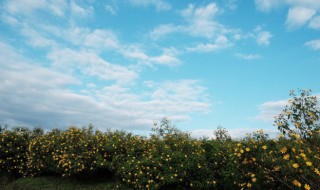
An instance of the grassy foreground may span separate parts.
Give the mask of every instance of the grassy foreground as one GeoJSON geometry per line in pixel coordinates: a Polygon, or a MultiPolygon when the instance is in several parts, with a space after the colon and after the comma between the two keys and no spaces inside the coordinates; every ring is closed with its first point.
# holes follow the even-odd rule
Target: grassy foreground
{"type": "Polygon", "coordinates": [[[123,190],[130,189],[116,182],[111,179],[102,178],[102,177],[86,179],[67,178],[55,177],[51,176],[31,177],[19,178],[17,179],[11,178],[4,174],[0,174],[0,189],[3,190],[58,190],[56,189],[63,190],[108,190],[121,189],[123,190]]]}

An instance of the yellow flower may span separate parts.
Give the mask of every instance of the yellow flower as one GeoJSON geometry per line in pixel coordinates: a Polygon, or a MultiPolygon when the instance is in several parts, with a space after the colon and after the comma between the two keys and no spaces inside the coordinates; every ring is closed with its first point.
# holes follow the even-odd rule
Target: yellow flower
{"type": "Polygon", "coordinates": [[[299,181],[295,180],[294,179],[293,184],[296,186],[301,187],[301,183],[299,181]]]}
{"type": "Polygon", "coordinates": [[[251,188],[252,186],[251,182],[250,184],[249,182],[247,185],[248,188],[251,188]]]}
{"type": "Polygon", "coordinates": [[[264,146],[261,147],[265,150],[266,148],[267,150],[267,146],[264,145],[264,146]]]}
{"type": "Polygon", "coordinates": [[[309,185],[307,184],[305,184],[304,187],[306,190],[310,190],[311,189],[309,185]]]}
{"type": "Polygon", "coordinates": [[[279,171],[280,167],[279,166],[275,166],[274,169],[275,171],[279,171]]]}
{"type": "Polygon", "coordinates": [[[307,166],[311,166],[312,164],[312,162],[308,161],[307,163],[306,161],[307,166]]]}
{"type": "Polygon", "coordinates": [[[287,153],[283,158],[284,160],[288,160],[290,157],[289,153],[288,155],[287,153]]]}
{"type": "Polygon", "coordinates": [[[316,174],[320,176],[320,173],[318,169],[316,167],[315,170],[314,170],[316,174]]]}
{"type": "Polygon", "coordinates": [[[296,163],[295,163],[292,165],[294,168],[298,168],[300,166],[296,163]]]}
{"type": "Polygon", "coordinates": [[[256,182],[257,179],[256,178],[252,178],[252,182],[256,182]]]}
{"type": "Polygon", "coordinates": [[[281,153],[284,153],[282,154],[286,153],[287,149],[288,148],[284,147],[281,149],[281,153]]]}
{"type": "Polygon", "coordinates": [[[246,148],[246,151],[249,152],[250,150],[250,148],[246,148]]]}

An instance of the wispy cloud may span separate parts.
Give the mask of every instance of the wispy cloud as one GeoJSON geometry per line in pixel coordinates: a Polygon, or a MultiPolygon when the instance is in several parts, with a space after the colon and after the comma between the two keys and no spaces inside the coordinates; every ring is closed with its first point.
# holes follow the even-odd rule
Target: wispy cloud
{"type": "Polygon", "coordinates": [[[255,0],[255,3],[256,7],[259,11],[268,12],[277,7],[281,5],[282,3],[282,1],[276,0],[255,0]]]}
{"type": "Polygon", "coordinates": [[[276,8],[281,7],[279,6],[288,7],[288,9],[287,18],[285,23],[288,29],[290,30],[294,30],[299,28],[303,26],[309,22],[309,27],[313,29],[317,29],[317,18],[312,16],[319,14],[320,8],[320,2],[316,0],[286,0],[282,1],[274,0],[255,0],[255,3],[258,10],[265,12],[269,12],[276,8]]]}
{"type": "MultiPolygon", "coordinates": [[[[246,137],[247,134],[252,134],[257,131],[262,129],[256,128],[240,128],[238,129],[226,129],[228,130],[228,134],[234,139],[241,139],[245,137],[246,137]]],[[[214,129],[198,129],[196,130],[190,131],[191,136],[195,138],[206,138],[213,139],[215,138],[214,133],[214,129]]],[[[263,131],[265,132],[264,133],[269,135],[270,138],[275,138],[279,135],[279,131],[276,129],[267,129],[263,131]]]]}
{"type": "Polygon", "coordinates": [[[265,121],[272,122],[274,121],[274,117],[280,113],[281,113],[284,108],[288,103],[287,100],[280,100],[278,101],[272,101],[266,102],[258,106],[259,114],[255,117],[258,121],[259,120],[265,121]]]}
{"type": "Polygon", "coordinates": [[[270,45],[270,39],[274,36],[268,31],[264,31],[262,27],[261,26],[257,26],[254,31],[257,44],[261,45],[265,45],[266,46],[270,45]]]}
{"type": "Polygon", "coordinates": [[[4,8],[8,13],[13,14],[19,13],[20,14],[29,15],[38,10],[48,10],[50,14],[51,13],[52,13],[57,16],[64,16],[65,11],[67,7],[67,1],[63,0],[54,0],[50,1],[38,0],[26,0],[28,1],[20,0],[9,0],[11,1],[6,1],[4,4],[4,8]]]}
{"type": "Polygon", "coordinates": [[[169,49],[163,49],[163,53],[160,55],[154,56],[150,56],[145,53],[141,48],[140,46],[136,45],[127,45],[129,46],[125,46],[121,49],[121,53],[126,57],[138,60],[139,62],[145,65],[150,65],[157,64],[162,65],[175,66],[179,64],[180,64],[180,60],[176,57],[177,53],[177,51],[173,51],[169,49]]]}
{"type": "Polygon", "coordinates": [[[187,51],[204,52],[213,52],[228,48],[232,46],[231,42],[224,36],[220,36],[216,38],[216,40],[212,43],[202,43],[198,44],[194,47],[186,47],[187,51]]]}
{"type": "Polygon", "coordinates": [[[155,7],[157,11],[167,11],[171,9],[171,5],[167,2],[163,0],[128,0],[129,3],[135,6],[142,7],[146,7],[153,6],[155,7]]]}
{"type": "Polygon", "coordinates": [[[310,28],[318,30],[320,29],[320,16],[317,16],[315,17],[310,21],[309,26],[310,28]]]}
{"type": "Polygon", "coordinates": [[[320,50],[320,39],[315,39],[317,40],[312,40],[305,43],[304,45],[309,47],[314,50],[320,50]]]}
{"type": "Polygon", "coordinates": [[[170,34],[175,33],[180,33],[191,36],[200,37],[207,39],[211,39],[224,34],[234,32],[230,29],[228,29],[222,24],[217,21],[216,18],[220,11],[218,6],[214,3],[210,3],[210,4],[202,6],[197,6],[193,4],[189,4],[188,7],[180,11],[180,15],[186,24],[174,24],[170,23],[166,24],[162,24],[155,27],[150,33],[151,38],[156,40],[170,34]]]}
{"type": "Polygon", "coordinates": [[[115,6],[108,4],[107,3],[104,7],[106,11],[112,15],[116,15],[117,13],[117,8],[115,6]]]}
{"type": "MultiPolygon", "coordinates": [[[[165,114],[174,120],[185,120],[189,118],[189,114],[196,112],[206,112],[210,110],[210,104],[206,94],[206,89],[195,80],[158,81],[160,82],[149,81],[154,85],[147,86],[139,91],[134,91],[126,85],[130,80],[135,81],[136,73],[129,70],[125,67],[114,65],[100,58],[92,52],[78,51],[67,49],[55,50],[49,55],[49,59],[53,61],[53,67],[45,67],[35,63],[21,55],[16,53],[11,46],[1,43],[0,46],[0,78],[3,83],[0,88],[1,93],[0,98],[1,107],[0,110],[0,123],[21,124],[33,126],[39,125],[50,128],[55,127],[64,127],[71,124],[82,126],[91,123],[102,129],[111,128],[117,129],[138,130],[149,130],[153,120],[160,120],[165,114]],[[97,85],[92,84],[88,77],[97,77],[103,80],[115,80],[119,82],[108,82],[97,85]],[[85,72],[84,77],[79,77],[77,72],[70,73],[63,69],[56,68],[57,65],[85,72]],[[82,91],[77,90],[77,86],[81,86],[82,91]],[[76,88],[70,88],[67,86],[75,86],[76,88]]],[[[130,87],[137,87],[141,84],[131,84],[130,87]]]]}
{"type": "MultiPolygon", "coordinates": [[[[286,107],[285,106],[289,105],[288,100],[290,99],[287,99],[283,100],[270,101],[262,103],[258,106],[259,114],[254,118],[258,120],[270,122],[270,123],[274,121],[275,119],[274,117],[278,115],[284,111],[282,110],[286,107]]],[[[320,96],[319,94],[314,94],[318,99],[320,96]]],[[[318,107],[320,104],[320,103],[318,103],[318,107]]]]}
{"type": "Polygon", "coordinates": [[[215,16],[218,14],[219,10],[218,6],[214,3],[211,3],[205,6],[196,7],[195,5],[191,4],[185,9],[181,12],[181,14],[186,20],[189,24],[189,26],[186,26],[185,29],[188,33],[192,35],[204,37],[209,38],[213,37],[215,35],[223,29],[222,25],[215,21],[215,16]]]}
{"type": "Polygon", "coordinates": [[[68,70],[72,72],[72,73],[80,71],[83,75],[95,76],[102,80],[114,80],[118,83],[128,83],[132,81],[137,77],[137,73],[125,67],[118,65],[109,63],[109,62],[103,59],[96,54],[92,52],[86,51],[78,51],[66,48],[67,49],[58,49],[54,50],[48,54],[48,58],[52,61],[53,66],[63,70],[68,70]]]}
{"type": "Polygon", "coordinates": [[[85,17],[91,14],[92,14],[93,10],[93,7],[90,6],[86,7],[85,8],[77,4],[76,2],[72,1],[70,3],[70,9],[72,14],[75,15],[82,17],[85,17]]]}
{"type": "Polygon", "coordinates": [[[316,12],[315,10],[303,7],[294,7],[289,9],[287,18],[286,23],[288,29],[294,29],[299,28],[304,25],[307,21],[309,21],[316,12]]]}
{"type": "Polygon", "coordinates": [[[242,59],[249,60],[255,60],[263,58],[260,56],[262,55],[256,54],[247,54],[237,53],[236,56],[242,59]]]}
{"type": "Polygon", "coordinates": [[[175,24],[161,24],[153,29],[149,34],[152,40],[157,40],[162,38],[170,34],[177,32],[181,32],[183,29],[183,27],[174,25],[175,24]]]}

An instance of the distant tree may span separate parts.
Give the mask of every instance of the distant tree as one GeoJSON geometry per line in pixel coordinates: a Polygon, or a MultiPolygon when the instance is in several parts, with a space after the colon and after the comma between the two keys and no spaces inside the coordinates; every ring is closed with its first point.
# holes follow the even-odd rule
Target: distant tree
{"type": "Polygon", "coordinates": [[[4,126],[0,125],[0,133],[3,133],[6,129],[7,131],[8,125],[7,124],[4,124],[4,126]]]}
{"type": "Polygon", "coordinates": [[[282,113],[275,117],[274,125],[278,127],[278,129],[284,134],[282,135],[287,135],[293,133],[298,134],[302,138],[308,139],[313,138],[316,136],[319,137],[320,125],[319,126],[320,118],[320,109],[317,104],[318,104],[317,97],[310,94],[312,90],[299,90],[301,96],[297,96],[293,90],[290,91],[290,95],[293,98],[289,100],[282,113]]]}
{"type": "Polygon", "coordinates": [[[33,135],[38,136],[40,136],[44,134],[44,130],[40,127],[36,127],[32,130],[33,134],[33,135]]]}
{"type": "Polygon", "coordinates": [[[154,122],[153,125],[152,132],[156,135],[162,137],[166,137],[168,135],[178,136],[180,134],[186,134],[182,132],[182,131],[175,127],[167,117],[163,117],[160,123],[154,122]]]}
{"type": "Polygon", "coordinates": [[[231,136],[229,134],[227,129],[222,127],[220,124],[215,131],[214,129],[214,132],[213,132],[215,136],[216,140],[222,141],[226,141],[231,140],[231,136]]]}

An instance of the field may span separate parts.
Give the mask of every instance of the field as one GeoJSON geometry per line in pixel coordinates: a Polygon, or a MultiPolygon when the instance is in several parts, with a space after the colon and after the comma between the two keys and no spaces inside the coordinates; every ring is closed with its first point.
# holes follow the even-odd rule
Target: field
{"type": "Polygon", "coordinates": [[[119,184],[110,179],[104,177],[100,177],[93,179],[94,178],[86,179],[76,179],[78,178],[70,179],[65,179],[58,177],[49,176],[33,177],[18,178],[18,179],[9,178],[4,174],[0,174],[0,189],[7,190],[57,190],[55,189],[64,190],[106,190],[121,189],[125,190],[131,188],[124,188],[126,187],[119,188],[119,184]]]}

